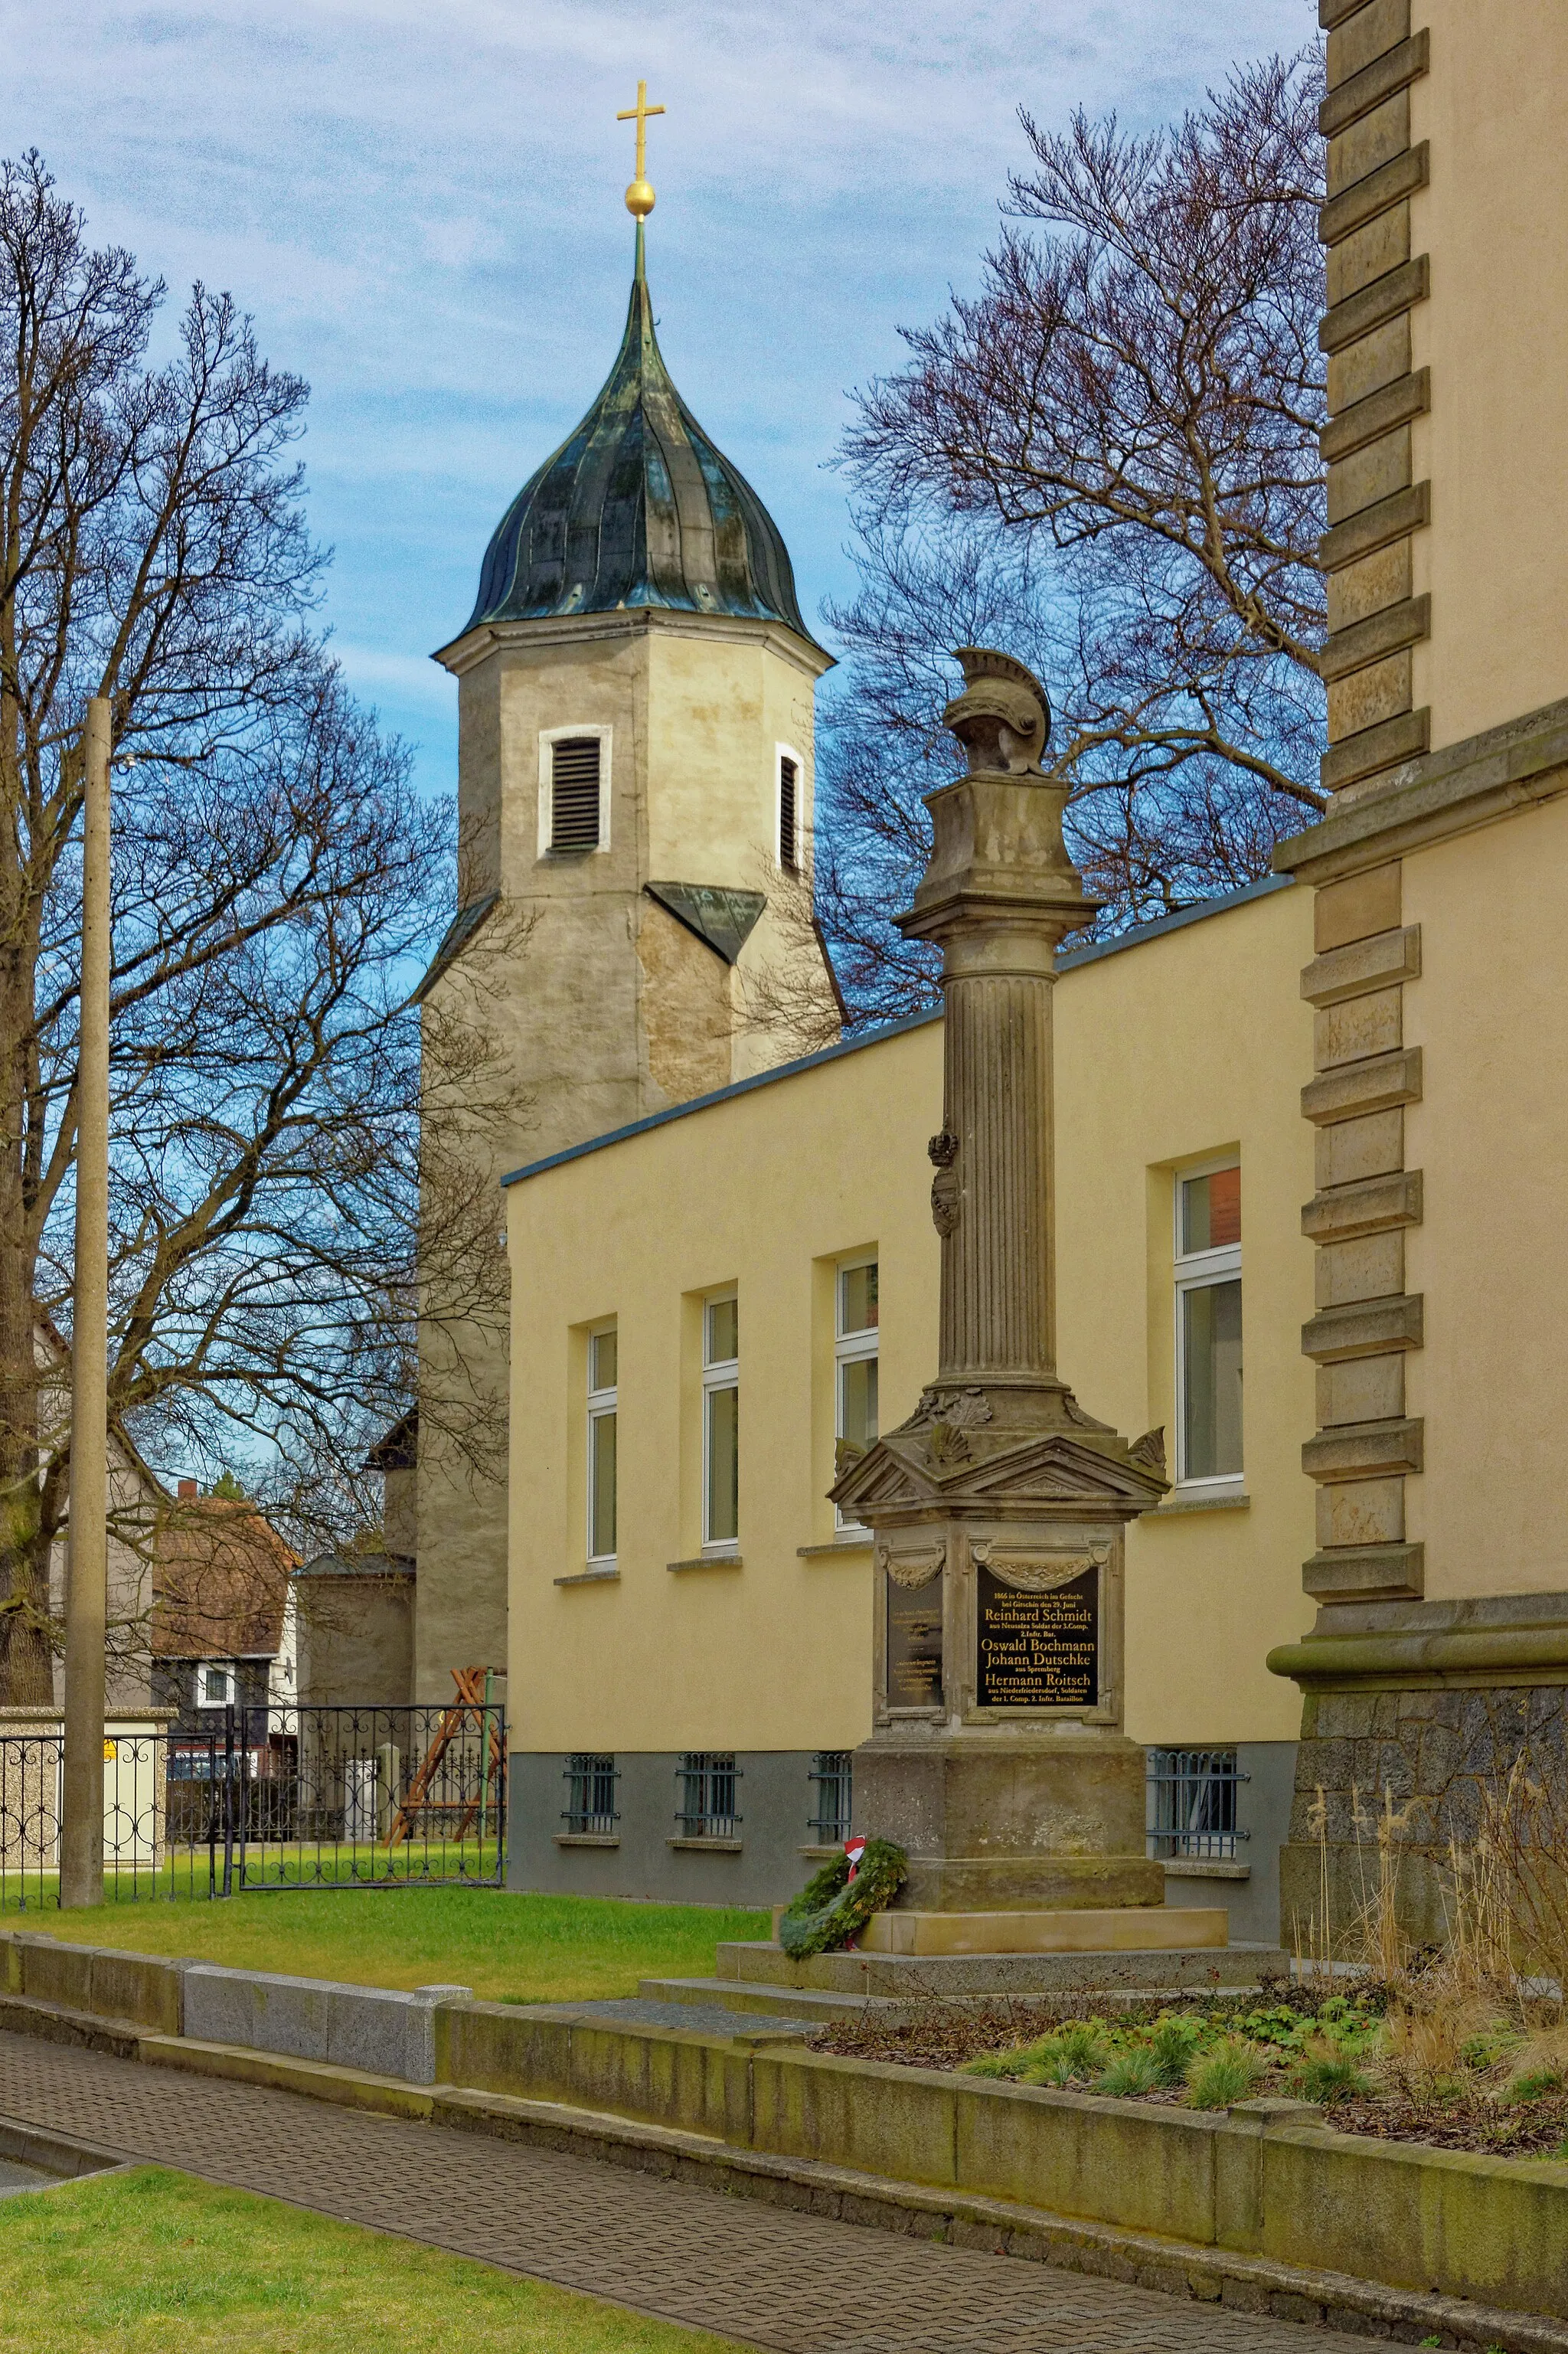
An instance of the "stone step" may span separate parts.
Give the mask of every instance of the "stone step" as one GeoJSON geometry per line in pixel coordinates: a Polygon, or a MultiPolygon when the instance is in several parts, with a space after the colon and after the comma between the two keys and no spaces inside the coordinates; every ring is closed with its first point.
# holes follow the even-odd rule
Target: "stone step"
{"type": "MultiPolygon", "coordinates": [[[[835,1993],[825,1989],[757,1986],[730,1978],[661,1979],[641,1981],[640,1995],[667,2006],[685,2005],[710,2016],[715,2007],[731,2012],[737,2020],[760,2017],[770,2023],[785,2018],[800,2020],[801,2028],[843,2020],[851,2022],[869,2013],[884,2019],[915,2016],[932,2002],[929,1991],[888,1995],[835,1993]]],[[[1191,1985],[1144,1985],[1084,1988],[1098,2007],[1113,2011],[1119,2006],[1147,2003],[1150,1999],[1176,2001],[1202,1989],[1191,1985]]],[[[939,1999],[964,2008],[983,2009],[1004,1997],[1027,2000],[1033,1994],[1054,1999],[1077,1989],[1059,1987],[1031,1989],[1012,1986],[1003,1989],[945,1995],[939,1999]]],[[[1227,1993],[1264,1995],[1268,1989],[1260,1979],[1234,1983],[1226,1980],[1218,1990],[1227,1993]]]]}
{"type": "Polygon", "coordinates": [[[863,1996],[784,1987],[755,1988],[729,1978],[679,1979],[646,1979],[640,1982],[639,1995],[651,2002],[686,2006],[702,2011],[715,2007],[737,2016],[759,2016],[769,2020],[784,2017],[810,2025],[859,2018],[869,2007],[883,2010],[892,2006],[863,1996]]]}
{"type": "Polygon", "coordinates": [[[1291,1960],[1282,1947],[1261,1944],[1234,1944],[1223,1947],[1043,1954],[895,1955],[837,1951],[794,1962],[772,1941],[720,1944],[715,1953],[715,1978],[730,1985],[916,2002],[934,1999],[1058,1994],[1072,1992],[1148,1994],[1245,1989],[1289,1980],[1291,1960]]]}
{"type": "Polygon", "coordinates": [[[909,1956],[1082,1954],[1225,1948],[1228,1945],[1228,1915],[1224,1908],[1152,1905],[1096,1909],[1075,1908],[1005,1912],[925,1913],[911,1909],[886,1909],[873,1914],[857,1939],[859,1951],[869,1954],[909,1956]]]}

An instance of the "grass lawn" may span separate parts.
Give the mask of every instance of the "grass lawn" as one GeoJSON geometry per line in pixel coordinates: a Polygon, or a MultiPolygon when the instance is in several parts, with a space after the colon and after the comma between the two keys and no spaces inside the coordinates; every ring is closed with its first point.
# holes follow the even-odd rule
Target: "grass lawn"
{"type": "Polygon", "coordinates": [[[625,2312],[581,2296],[160,2168],[146,2168],[0,2200],[0,2349],[54,2354],[725,2354],[730,2341],[625,2312]]]}
{"type": "Polygon", "coordinates": [[[770,1917],[760,1912],[522,1893],[460,1886],[246,1893],[225,1900],[149,1901],[62,1912],[48,1906],[5,1915],[0,1925],[82,1943],[355,1983],[400,1988],[443,1982],[469,1985],[479,1999],[550,2001],[631,1995],[643,1976],[712,1976],[717,1941],[768,1937],[770,1917]]]}

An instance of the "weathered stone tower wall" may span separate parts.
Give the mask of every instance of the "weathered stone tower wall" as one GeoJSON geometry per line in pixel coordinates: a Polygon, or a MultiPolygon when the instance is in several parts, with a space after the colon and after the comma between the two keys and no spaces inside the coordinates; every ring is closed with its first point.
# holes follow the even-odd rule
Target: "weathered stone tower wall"
{"type": "MultiPolygon", "coordinates": [[[[758,966],[790,953],[785,923],[770,896],[732,962],[646,889],[653,882],[768,896],[779,877],[775,784],[781,747],[800,763],[798,818],[809,856],[814,685],[828,658],[779,623],[645,610],[500,624],[471,632],[443,657],[460,679],[460,790],[465,905],[488,908],[450,968],[429,985],[434,1012],[450,1012],[480,971],[466,1008],[493,1030],[513,1111],[503,1132],[473,1140],[496,1183],[496,1228],[504,1223],[499,1181],[503,1173],[784,1059],[790,1044],[746,1025],[747,985],[758,966]],[[540,813],[552,736],[598,729],[608,781],[608,822],[596,850],[552,852],[540,813]],[[499,969],[484,962],[495,940],[505,940],[499,969]]],[[[445,1698],[451,1668],[506,1659],[506,1494],[504,1479],[476,1479],[445,1413],[422,1413],[418,1486],[417,1698],[445,1698]]],[[[474,1333],[427,1328],[423,1381],[473,1387],[473,1413],[498,1414],[508,1393],[506,1354],[474,1333]]]]}

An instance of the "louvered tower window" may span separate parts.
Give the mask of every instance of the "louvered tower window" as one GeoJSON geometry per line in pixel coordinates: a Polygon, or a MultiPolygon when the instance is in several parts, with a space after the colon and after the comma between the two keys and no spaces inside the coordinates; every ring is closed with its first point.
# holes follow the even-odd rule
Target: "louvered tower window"
{"type": "Polygon", "coordinates": [[[798,833],[798,766],[793,758],[780,755],[779,782],[779,859],[780,867],[794,871],[799,865],[798,833]]]}
{"type": "Polygon", "coordinates": [[[600,740],[597,737],[558,739],[551,749],[551,826],[550,847],[553,852],[584,852],[598,848],[600,839],[600,740]]]}

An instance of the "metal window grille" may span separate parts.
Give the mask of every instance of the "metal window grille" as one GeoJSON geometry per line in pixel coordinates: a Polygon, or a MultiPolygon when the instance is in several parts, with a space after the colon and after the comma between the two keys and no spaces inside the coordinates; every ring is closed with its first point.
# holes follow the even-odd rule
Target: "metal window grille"
{"type": "Polygon", "coordinates": [[[781,757],[779,763],[779,854],[780,866],[791,870],[795,869],[799,862],[797,807],[798,770],[794,759],[781,757]]]}
{"type": "Polygon", "coordinates": [[[596,849],[600,840],[600,740],[597,737],[556,741],[551,755],[551,849],[556,853],[596,849]]]}
{"type": "Polygon", "coordinates": [[[676,1819],[683,1837],[735,1838],[742,1819],[736,1805],[736,1784],[741,1776],[733,1754],[684,1753],[676,1776],[681,1789],[676,1819]]]}
{"type": "Polygon", "coordinates": [[[620,1777],[613,1755],[574,1754],[568,1756],[564,1773],[568,1785],[568,1804],[563,1814],[569,1833],[582,1834],[612,1831],[620,1817],[616,1803],[616,1785],[620,1777]]]}
{"type": "Polygon", "coordinates": [[[820,1844],[841,1844],[849,1837],[852,1827],[853,1780],[853,1752],[822,1752],[816,1755],[809,1776],[816,1796],[816,1810],[808,1821],[820,1844]]]}
{"type": "Polygon", "coordinates": [[[1239,1771],[1234,1749],[1150,1749],[1147,1754],[1149,1796],[1148,1851],[1154,1858],[1234,1859],[1238,1841],[1251,1835],[1237,1823],[1237,1789],[1249,1776],[1239,1771]]]}

